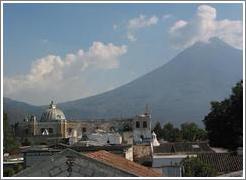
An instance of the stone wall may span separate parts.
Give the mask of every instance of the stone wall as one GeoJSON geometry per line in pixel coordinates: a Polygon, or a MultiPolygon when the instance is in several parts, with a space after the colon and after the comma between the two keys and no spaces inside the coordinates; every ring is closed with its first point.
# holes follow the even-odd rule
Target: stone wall
{"type": "Polygon", "coordinates": [[[134,161],[136,161],[142,158],[150,157],[151,155],[151,148],[149,144],[140,144],[142,145],[138,144],[140,145],[134,145],[133,148],[133,157],[134,161]]]}
{"type": "Polygon", "coordinates": [[[133,144],[133,132],[131,131],[125,131],[127,132],[123,132],[122,135],[122,140],[123,144],[133,144]]]}

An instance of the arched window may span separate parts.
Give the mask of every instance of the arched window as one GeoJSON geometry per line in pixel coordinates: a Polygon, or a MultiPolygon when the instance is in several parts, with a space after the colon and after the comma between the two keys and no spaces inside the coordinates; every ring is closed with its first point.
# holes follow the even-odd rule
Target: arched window
{"type": "Polygon", "coordinates": [[[67,132],[68,130],[68,134],[71,134],[72,132],[72,128],[68,128],[67,132]]]}
{"type": "Polygon", "coordinates": [[[136,128],[140,128],[140,122],[138,121],[136,121],[136,128]]]}
{"type": "Polygon", "coordinates": [[[147,121],[143,121],[143,128],[147,128],[147,121]]]}
{"type": "Polygon", "coordinates": [[[86,127],[83,127],[82,129],[82,133],[85,133],[86,131],[86,127]]]}

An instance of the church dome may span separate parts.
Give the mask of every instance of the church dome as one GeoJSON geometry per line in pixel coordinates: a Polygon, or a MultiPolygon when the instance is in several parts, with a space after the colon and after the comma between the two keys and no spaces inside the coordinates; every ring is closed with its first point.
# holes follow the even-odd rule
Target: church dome
{"type": "Polygon", "coordinates": [[[43,113],[41,117],[41,120],[39,120],[43,122],[46,121],[51,121],[64,120],[66,119],[64,114],[62,110],[58,109],[54,103],[53,102],[52,100],[51,103],[48,109],[44,112],[43,113]]]}

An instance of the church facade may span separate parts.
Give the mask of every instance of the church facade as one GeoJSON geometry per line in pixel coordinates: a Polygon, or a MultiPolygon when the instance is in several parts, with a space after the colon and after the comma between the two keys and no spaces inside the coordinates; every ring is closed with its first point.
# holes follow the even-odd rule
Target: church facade
{"type": "Polygon", "coordinates": [[[151,115],[147,112],[141,115],[137,115],[132,118],[103,120],[105,119],[77,120],[72,120],[66,119],[65,115],[62,110],[58,108],[52,101],[47,109],[43,113],[39,120],[34,116],[25,119],[24,122],[20,123],[18,129],[16,133],[17,136],[26,137],[39,137],[43,139],[47,137],[48,138],[55,138],[59,139],[74,138],[82,139],[90,134],[100,130],[104,132],[116,132],[121,133],[126,132],[130,132],[134,143],[139,143],[149,141],[151,140],[151,115]]]}

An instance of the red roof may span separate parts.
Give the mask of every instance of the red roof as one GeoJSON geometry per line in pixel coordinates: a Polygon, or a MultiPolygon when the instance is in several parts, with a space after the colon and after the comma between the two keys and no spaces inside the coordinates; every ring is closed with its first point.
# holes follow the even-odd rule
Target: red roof
{"type": "Polygon", "coordinates": [[[103,150],[100,150],[102,151],[98,151],[85,154],[87,155],[87,156],[100,161],[104,163],[112,166],[118,169],[128,172],[137,176],[150,177],[157,177],[162,176],[161,173],[154,170],[141,165],[131,161],[119,156],[108,152],[103,150]]]}

